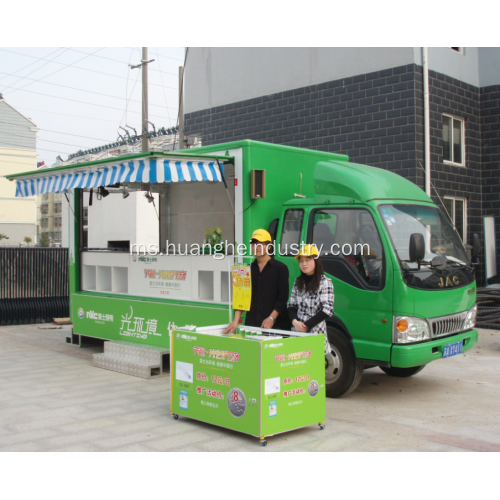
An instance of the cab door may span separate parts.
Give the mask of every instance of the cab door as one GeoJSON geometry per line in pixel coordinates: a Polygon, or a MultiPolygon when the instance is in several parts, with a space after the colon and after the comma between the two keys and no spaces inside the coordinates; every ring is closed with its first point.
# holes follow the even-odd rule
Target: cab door
{"type": "Polygon", "coordinates": [[[312,207],[308,217],[307,242],[315,244],[320,252],[322,264],[326,275],[331,278],[334,285],[334,322],[343,324],[352,338],[357,358],[389,362],[392,339],[392,268],[389,264],[374,217],[367,207],[350,206],[342,207],[312,207]]]}
{"type": "Polygon", "coordinates": [[[298,253],[300,248],[300,244],[306,240],[307,230],[307,225],[305,222],[309,213],[305,207],[286,207],[285,209],[278,230],[276,241],[275,255],[277,259],[286,264],[289,270],[289,288],[291,293],[295,280],[301,272],[295,257],[298,253]]]}

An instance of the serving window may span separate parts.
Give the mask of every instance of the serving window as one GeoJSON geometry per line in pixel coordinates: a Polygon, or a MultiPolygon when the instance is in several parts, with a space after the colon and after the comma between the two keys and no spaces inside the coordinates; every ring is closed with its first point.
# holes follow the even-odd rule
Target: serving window
{"type": "Polygon", "coordinates": [[[81,290],[185,300],[223,302],[229,302],[229,269],[227,259],[214,259],[214,249],[225,252],[225,242],[234,244],[235,237],[234,216],[234,166],[226,163],[224,170],[227,186],[222,182],[130,183],[111,186],[96,191],[80,190],[81,213],[86,215],[86,221],[80,220],[81,280],[81,290]]]}

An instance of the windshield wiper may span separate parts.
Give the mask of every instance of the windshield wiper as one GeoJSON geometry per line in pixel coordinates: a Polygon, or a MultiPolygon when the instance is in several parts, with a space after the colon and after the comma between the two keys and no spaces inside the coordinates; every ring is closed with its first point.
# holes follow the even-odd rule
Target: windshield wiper
{"type": "MultiPolygon", "coordinates": [[[[455,267],[464,267],[468,268],[473,267],[468,264],[461,261],[449,259],[447,257],[446,261],[447,265],[446,267],[450,266],[455,267]]],[[[409,267],[407,262],[404,262],[403,267],[404,271],[411,272],[421,270],[417,263],[411,263],[418,266],[414,268],[409,267]]],[[[422,260],[419,262],[420,266],[428,266],[433,269],[440,269],[435,266],[431,260],[422,260]]]]}
{"type": "Polygon", "coordinates": [[[446,257],[448,263],[451,263],[459,267],[471,267],[471,264],[467,264],[467,263],[460,260],[456,258],[448,256],[449,257],[446,257]]]}

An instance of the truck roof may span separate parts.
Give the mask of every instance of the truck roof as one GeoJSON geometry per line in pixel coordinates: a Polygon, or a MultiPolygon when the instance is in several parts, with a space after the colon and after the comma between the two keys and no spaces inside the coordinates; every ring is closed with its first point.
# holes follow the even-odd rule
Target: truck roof
{"type": "Polygon", "coordinates": [[[218,151],[235,149],[247,147],[272,150],[293,153],[299,153],[302,155],[307,155],[322,156],[328,159],[344,161],[349,161],[348,155],[323,151],[319,150],[315,150],[292,146],[270,143],[248,139],[225,143],[215,144],[207,146],[202,146],[181,151],[199,152],[203,154],[213,151],[218,151]]]}
{"type": "Polygon", "coordinates": [[[314,171],[314,184],[315,198],[324,202],[325,198],[338,197],[364,202],[379,200],[401,200],[433,203],[431,198],[420,188],[412,182],[395,173],[380,168],[343,161],[321,161],[316,164],[314,171]]]}
{"type": "MultiPolygon", "coordinates": [[[[323,203],[334,196],[336,202],[349,202],[353,200],[361,202],[367,202],[373,200],[390,200],[413,201],[433,203],[430,197],[414,183],[395,173],[379,168],[350,162],[347,155],[300,148],[251,140],[242,140],[233,142],[195,148],[189,151],[193,152],[198,151],[203,154],[213,151],[220,151],[241,148],[255,148],[272,150],[291,153],[316,156],[317,160],[314,167],[314,198],[298,198],[296,202],[291,200],[286,204],[304,204],[323,203]]],[[[307,167],[302,169],[306,173],[307,167]]]]}

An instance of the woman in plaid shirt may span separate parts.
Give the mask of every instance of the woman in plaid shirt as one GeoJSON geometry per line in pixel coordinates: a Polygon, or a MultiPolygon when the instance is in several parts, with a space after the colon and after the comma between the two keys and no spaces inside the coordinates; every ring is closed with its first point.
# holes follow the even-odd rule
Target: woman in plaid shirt
{"type": "Polygon", "coordinates": [[[314,245],[305,245],[295,258],[299,263],[301,274],[296,280],[293,287],[288,305],[288,312],[292,325],[292,331],[323,334],[325,338],[325,354],[329,354],[331,350],[327,334],[326,318],[333,316],[334,290],[332,281],[324,275],[323,268],[317,249],[314,245]]]}

